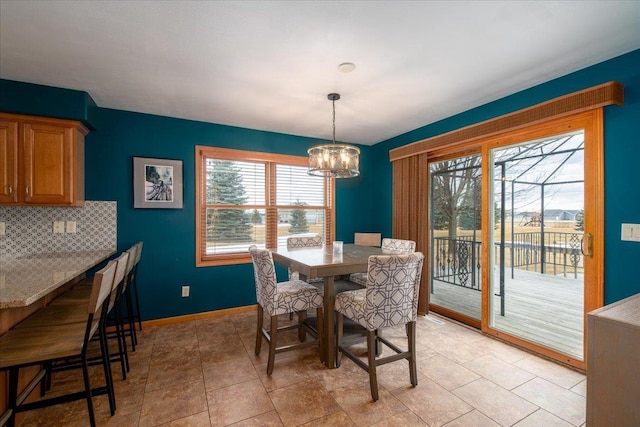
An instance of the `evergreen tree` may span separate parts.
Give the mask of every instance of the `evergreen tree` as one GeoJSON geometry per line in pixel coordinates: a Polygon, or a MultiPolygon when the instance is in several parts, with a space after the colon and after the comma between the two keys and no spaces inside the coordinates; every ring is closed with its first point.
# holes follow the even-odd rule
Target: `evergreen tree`
{"type": "MultiPolygon", "coordinates": [[[[210,160],[207,164],[207,203],[241,205],[245,203],[247,199],[242,182],[242,177],[239,170],[232,161],[216,160],[210,160]]],[[[242,209],[207,209],[207,234],[208,240],[241,242],[242,241],[251,241],[251,227],[249,215],[242,209]]]]}
{"type": "Polygon", "coordinates": [[[262,217],[256,208],[254,210],[251,217],[251,223],[254,224],[262,224],[262,217]]]}
{"type": "MultiPolygon", "coordinates": [[[[305,233],[309,231],[309,228],[304,209],[294,209],[291,214],[291,217],[289,230],[290,234],[305,233]]],[[[302,206],[306,203],[301,202],[298,200],[293,204],[298,206],[302,206]]]]}

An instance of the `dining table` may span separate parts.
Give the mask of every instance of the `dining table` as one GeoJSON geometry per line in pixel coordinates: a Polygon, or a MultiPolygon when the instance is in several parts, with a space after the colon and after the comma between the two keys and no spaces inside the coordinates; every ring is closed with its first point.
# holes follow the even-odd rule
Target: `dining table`
{"type": "Polygon", "coordinates": [[[293,248],[281,247],[270,249],[275,263],[299,272],[301,280],[308,278],[323,278],[324,303],[323,307],[324,313],[323,349],[322,360],[328,368],[332,369],[336,367],[336,341],[334,308],[336,292],[335,280],[336,276],[342,276],[358,272],[367,272],[369,256],[382,254],[383,250],[378,247],[373,247],[350,244],[344,244],[341,251],[334,249],[334,245],[325,245],[321,247],[313,247],[293,248]]]}

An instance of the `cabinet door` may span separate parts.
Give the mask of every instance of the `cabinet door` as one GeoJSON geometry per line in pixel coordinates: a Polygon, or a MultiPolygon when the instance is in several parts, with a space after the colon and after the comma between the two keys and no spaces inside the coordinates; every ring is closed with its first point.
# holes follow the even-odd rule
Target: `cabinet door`
{"type": "Polygon", "coordinates": [[[74,168],[73,137],[73,129],[64,127],[51,125],[24,123],[22,130],[22,135],[24,143],[24,201],[28,204],[72,204],[74,196],[73,179],[74,168]]]}
{"type": "Polygon", "coordinates": [[[18,123],[4,120],[0,120],[0,203],[14,203],[18,202],[17,193],[18,184],[17,180],[18,176],[17,164],[18,148],[18,123]]]}

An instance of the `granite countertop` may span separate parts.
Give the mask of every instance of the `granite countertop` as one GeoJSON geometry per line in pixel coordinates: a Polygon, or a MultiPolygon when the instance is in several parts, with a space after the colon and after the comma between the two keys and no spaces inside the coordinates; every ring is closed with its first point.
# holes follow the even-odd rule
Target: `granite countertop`
{"type": "Polygon", "coordinates": [[[19,255],[14,256],[6,255],[0,256],[0,309],[15,307],[23,307],[32,304],[61,286],[90,269],[114,254],[116,250],[101,250],[99,251],[87,251],[35,254],[19,255]]]}

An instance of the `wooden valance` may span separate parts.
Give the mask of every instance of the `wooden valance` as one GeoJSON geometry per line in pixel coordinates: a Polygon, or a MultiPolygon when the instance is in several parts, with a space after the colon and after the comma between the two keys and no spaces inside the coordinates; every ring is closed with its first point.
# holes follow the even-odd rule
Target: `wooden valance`
{"type": "Polygon", "coordinates": [[[482,122],[439,135],[390,150],[390,160],[393,162],[400,159],[424,153],[437,148],[442,148],[470,142],[474,140],[513,130],[542,121],[561,117],[613,104],[624,105],[624,86],[618,82],[612,81],[603,84],[556,98],[539,104],[482,122]]]}

